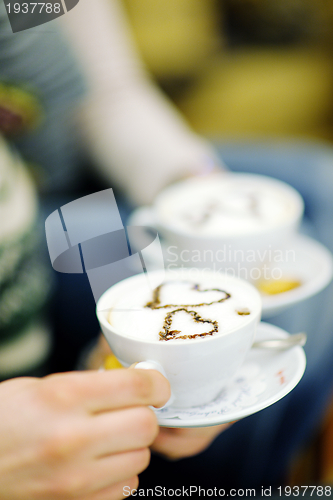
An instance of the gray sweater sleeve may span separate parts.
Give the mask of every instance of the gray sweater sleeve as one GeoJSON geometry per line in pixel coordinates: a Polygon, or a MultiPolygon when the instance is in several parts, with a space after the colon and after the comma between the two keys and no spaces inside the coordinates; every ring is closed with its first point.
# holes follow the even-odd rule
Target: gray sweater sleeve
{"type": "Polygon", "coordinates": [[[78,146],[74,131],[73,118],[75,110],[81,98],[85,92],[85,84],[76,60],[71,52],[70,47],[57,29],[56,24],[52,22],[42,26],[17,33],[12,32],[3,1],[0,3],[0,82],[18,87],[24,88],[35,95],[38,99],[43,110],[42,117],[38,126],[33,130],[27,131],[14,138],[15,144],[25,159],[34,163],[44,170],[43,187],[48,190],[52,190],[66,186],[75,178],[75,169],[78,162],[78,146]]]}

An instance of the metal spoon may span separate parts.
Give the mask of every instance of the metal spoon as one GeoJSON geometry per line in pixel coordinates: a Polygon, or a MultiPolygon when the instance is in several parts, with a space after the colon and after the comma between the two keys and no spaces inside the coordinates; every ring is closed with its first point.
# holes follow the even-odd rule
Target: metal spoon
{"type": "Polygon", "coordinates": [[[274,339],[270,339],[257,341],[253,343],[252,348],[275,349],[281,350],[290,348],[294,346],[304,346],[308,336],[304,333],[299,333],[297,334],[293,334],[288,337],[284,338],[274,339]]]}

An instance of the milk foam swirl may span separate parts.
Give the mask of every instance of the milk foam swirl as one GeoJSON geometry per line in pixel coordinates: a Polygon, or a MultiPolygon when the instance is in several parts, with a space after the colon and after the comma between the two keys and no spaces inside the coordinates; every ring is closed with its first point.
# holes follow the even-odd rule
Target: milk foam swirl
{"type": "Polygon", "coordinates": [[[152,309],[178,308],[166,314],[164,321],[163,329],[159,334],[160,340],[169,340],[177,338],[180,339],[191,339],[200,337],[202,338],[208,335],[212,335],[218,332],[218,322],[210,319],[204,319],[195,311],[187,309],[189,308],[207,306],[223,302],[231,297],[229,293],[223,290],[217,288],[207,289],[201,289],[200,284],[193,284],[190,282],[182,282],[192,284],[192,289],[200,293],[211,292],[220,292],[224,295],[220,299],[208,303],[184,304],[169,304],[161,305],[161,300],[160,295],[163,288],[169,282],[166,282],[155,288],[152,301],[147,303],[145,307],[152,309]],[[179,330],[171,330],[173,320],[173,316],[180,312],[184,312],[190,316],[197,323],[208,323],[214,326],[210,331],[197,334],[185,335],[178,335],[182,332],[179,330]]]}
{"type": "Polygon", "coordinates": [[[232,174],[217,175],[206,179],[193,179],[182,182],[165,190],[157,197],[156,209],[160,223],[184,234],[211,237],[227,237],[248,234],[257,234],[283,225],[297,216],[302,203],[299,194],[290,186],[275,179],[263,176],[244,174],[232,174]]]}
{"type": "Polygon", "coordinates": [[[116,300],[110,313],[109,320],[116,330],[123,335],[143,340],[181,342],[196,339],[200,340],[215,335],[222,335],[240,327],[249,321],[249,316],[258,309],[258,300],[257,295],[250,292],[244,283],[219,276],[215,279],[167,279],[160,285],[153,290],[144,289],[140,286],[132,287],[127,293],[116,300]]]}
{"type": "MultiPolygon", "coordinates": [[[[225,295],[218,300],[213,301],[208,303],[202,302],[204,303],[188,304],[171,304],[161,305],[161,297],[160,299],[161,292],[164,286],[171,282],[166,282],[155,288],[153,295],[153,300],[147,303],[145,307],[148,307],[152,309],[158,309],[176,307],[181,307],[185,308],[190,307],[200,307],[205,305],[208,306],[216,303],[220,303],[230,298],[232,296],[227,292],[218,288],[202,289],[200,284],[193,284],[188,281],[182,281],[179,283],[185,283],[192,284],[192,289],[200,293],[209,292],[220,292],[225,295]]],[[[177,283],[174,280],[172,283],[177,283]]]]}
{"type": "Polygon", "coordinates": [[[218,332],[218,322],[210,319],[205,319],[200,316],[196,311],[185,309],[187,308],[183,307],[172,311],[166,314],[164,322],[163,329],[159,334],[160,340],[185,339],[192,339],[200,337],[201,338],[218,332]],[[191,316],[195,322],[200,323],[208,323],[214,326],[213,328],[207,332],[197,334],[187,335],[178,335],[183,332],[179,330],[171,330],[173,316],[181,312],[184,312],[191,316]]]}

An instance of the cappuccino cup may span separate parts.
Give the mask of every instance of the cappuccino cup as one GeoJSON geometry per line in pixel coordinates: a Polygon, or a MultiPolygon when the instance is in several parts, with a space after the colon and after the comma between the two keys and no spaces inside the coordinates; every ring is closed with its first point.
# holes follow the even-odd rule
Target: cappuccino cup
{"type": "MultiPolygon", "coordinates": [[[[211,175],[204,178],[193,178],[173,185],[167,188],[158,195],[152,207],[145,207],[136,211],[132,216],[130,225],[155,227],[164,240],[164,259],[167,268],[176,267],[198,267],[216,269],[247,279],[249,269],[256,267],[265,260],[269,260],[270,250],[277,248],[297,231],[303,215],[304,205],[302,198],[296,190],[287,184],[271,177],[252,174],[223,172],[211,175]]],[[[144,228],[140,236],[145,239],[144,228]]]]}
{"type": "Polygon", "coordinates": [[[195,269],[179,269],[167,271],[156,271],[140,274],[126,279],[113,286],[102,295],[97,304],[97,316],[102,330],[113,352],[123,366],[127,367],[135,363],[139,363],[138,367],[147,368],[155,368],[162,372],[170,382],[172,394],[172,405],[177,408],[187,408],[206,404],[214,400],[221,391],[231,380],[243,362],[253,343],[261,314],[261,300],[258,291],[250,284],[238,278],[209,270],[195,269]],[[150,287],[151,282],[160,284],[154,288],[150,287]]]}

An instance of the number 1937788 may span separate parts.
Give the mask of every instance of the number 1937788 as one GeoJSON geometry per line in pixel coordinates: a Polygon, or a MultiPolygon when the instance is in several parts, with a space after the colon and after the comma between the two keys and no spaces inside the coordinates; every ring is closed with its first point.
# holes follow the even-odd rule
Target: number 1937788
{"type": "Polygon", "coordinates": [[[324,486],[317,485],[315,486],[287,486],[281,487],[281,486],[277,488],[278,492],[278,496],[282,497],[295,497],[297,496],[302,497],[302,496],[307,498],[312,497],[316,499],[319,497],[331,497],[332,493],[332,487],[328,485],[324,486]]]}
{"type": "Polygon", "coordinates": [[[61,3],[37,3],[33,2],[29,3],[23,3],[21,4],[17,2],[13,4],[10,3],[6,4],[7,10],[10,15],[11,13],[18,14],[31,14],[35,13],[60,14],[61,12],[61,3]]]}

